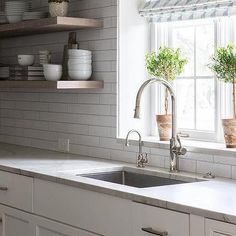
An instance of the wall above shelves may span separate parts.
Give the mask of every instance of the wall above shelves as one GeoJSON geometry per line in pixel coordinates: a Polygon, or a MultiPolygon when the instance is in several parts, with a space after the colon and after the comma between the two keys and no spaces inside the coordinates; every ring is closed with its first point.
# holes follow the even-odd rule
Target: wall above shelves
{"type": "Polygon", "coordinates": [[[87,28],[99,28],[103,26],[103,21],[94,19],[81,18],[69,17],[55,17],[51,18],[46,18],[34,20],[27,21],[23,21],[18,23],[10,24],[6,24],[0,25],[0,38],[7,37],[17,36],[28,35],[38,34],[54,32],[67,31],[80,29],[87,28]]]}
{"type": "Polygon", "coordinates": [[[73,89],[77,90],[86,89],[100,89],[104,88],[104,82],[102,81],[89,80],[85,81],[36,81],[20,81],[22,80],[15,81],[3,80],[5,81],[0,81],[0,88],[17,88],[44,89],[56,89],[60,90],[65,89],[73,89]]]}

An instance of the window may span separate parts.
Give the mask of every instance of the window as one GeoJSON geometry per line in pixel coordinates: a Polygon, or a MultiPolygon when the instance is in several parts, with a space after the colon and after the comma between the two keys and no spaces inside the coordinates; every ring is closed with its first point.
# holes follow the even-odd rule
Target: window
{"type": "MultiPolygon", "coordinates": [[[[183,74],[178,77],[174,84],[176,90],[177,100],[177,116],[178,128],[181,133],[187,133],[192,139],[196,139],[216,141],[222,139],[221,122],[222,115],[226,115],[230,113],[230,107],[223,108],[222,104],[231,104],[228,98],[230,91],[230,87],[223,84],[215,79],[214,75],[208,67],[211,58],[217,46],[224,46],[234,41],[234,31],[235,18],[230,18],[208,19],[201,20],[164,23],[157,23],[153,25],[152,36],[152,48],[158,51],[160,46],[168,46],[181,49],[183,55],[188,58],[188,63],[183,74]]],[[[161,111],[161,107],[164,101],[161,98],[157,104],[155,104],[157,113],[161,111]]],[[[153,91],[151,95],[156,97],[158,93],[162,93],[161,89],[158,85],[153,91]]]]}

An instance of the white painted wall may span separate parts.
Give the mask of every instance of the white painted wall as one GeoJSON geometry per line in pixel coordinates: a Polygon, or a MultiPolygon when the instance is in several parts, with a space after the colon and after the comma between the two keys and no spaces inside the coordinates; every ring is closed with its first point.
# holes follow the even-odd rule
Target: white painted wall
{"type": "Polygon", "coordinates": [[[150,36],[149,25],[147,21],[139,15],[138,8],[143,0],[131,0],[127,1],[121,0],[119,6],[119,18],[118,22],[119,26],[118,42],[119,48],[118,53],[119,57],[118,81],[118,103],[119,101],[118,110],[118,137],[125,137],[127,133],[130,129],[137,129],[145,135],[150,135],[149,115],[150,109],[150,90],[145,91],[145,95],[142,99],[142,119],[133,119],[134,113],[136,95],[141,84],[147,79],[147,75],[145,65],[145,55],[150,49],[150,36]]]}

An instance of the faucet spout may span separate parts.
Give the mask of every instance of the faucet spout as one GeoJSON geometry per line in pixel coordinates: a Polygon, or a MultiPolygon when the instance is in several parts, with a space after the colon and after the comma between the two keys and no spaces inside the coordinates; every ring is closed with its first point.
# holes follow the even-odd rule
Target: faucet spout
{"type": "Polygon", "coordinates": [[[170,159],[171,157],[170,164],[170,171],[173,172],[178,172],[179,170],[179,155],[183,155],[181,150],[186,153],[186,149],[182,148],[181,143],[179,140],[179,137],[177,137],[177,125],[176,104],[176,98],[174,90],[171,84],[167,81],[161,78],[153,78],[144,82],[139,89],[139,90],[136,97],[136,103],[134,113],[134,118],[140,118],[140,110],[141,98],[143,94],[143,91],[150,85],[154,83],[160,83],[164,85],[168,90],[170,94],[171,98],[172,108],[172,133],[170,141],[170,159]]]}
{"type": "Polygon", "coordinates": [[[167,81],[161,78],[154,78],[146,81],[142,84],[138,92],[136,97],[136,101],[134,117],[135,118],[139,119],[140,117],[140,107],[142,94],[146,87],[154,83],[160,83],[164,85],[168,90],[170,94],[172,103],[172,137],[175,137],[176,135],[176,100],[174,91],[171,84],[167,81]]]}

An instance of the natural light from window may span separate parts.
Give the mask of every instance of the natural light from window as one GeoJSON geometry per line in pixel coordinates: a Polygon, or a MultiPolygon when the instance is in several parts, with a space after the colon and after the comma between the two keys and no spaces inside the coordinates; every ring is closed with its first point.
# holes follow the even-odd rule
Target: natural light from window
{"type": "MultiPolygon", "coordinates": [[[[184,73],[178,77],[174,84],[177,96],[177,105],[178,129],[183,133],[188,134],[192,139],[219,140],[219,134],[221,130],[220,120],[225,113],[221,108],[222,101],[225,101],[224,93],[229,93],[231,90],[224,90],[227,86],[223,88],[222,84],[216,80],[213,73],[208,67],[211,58],[215,50],[219,46],[224,46],[234,41],[233,36],[236,30],[232,27],[235,20],[232,18],[217,18],[213,19],[195,20],[164,23],[158,23],[154,24],[154,29],[155,33],[153,34],[155,38],[153,47],[157,52],[161,45],[176,48],[180,48],[182,53],[188,60],[184,73]]],[[[160,101],[155,105],[159,111],[158,106],[164,102],[160,101]]],[[[158,93],[161,91],[157,89],[154,93],[158,93]]]]}
{"type": "Polygon", "coordinates": [[[207,64],[209,63],[209,59],[214,52],[215,35],[214,32],[214,24],[212,21],[205,24],[188,26],[190,25],[184,25],[177,27],[172,27],[171,32],[172,46],[175,48],[180,48],[185,56],[189,59],[184,73],[177,79],[176,84],[178,115],[178,121],[179,128],[204,131],[215,131],[215,124],[214,120],[215,114],[215,81],[212,72],[208,69],[207,64]]]}

